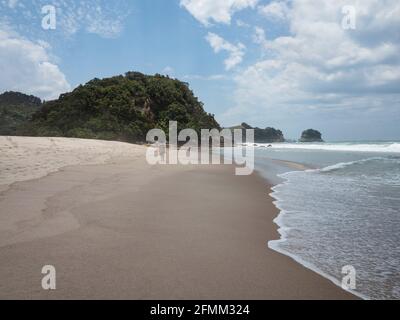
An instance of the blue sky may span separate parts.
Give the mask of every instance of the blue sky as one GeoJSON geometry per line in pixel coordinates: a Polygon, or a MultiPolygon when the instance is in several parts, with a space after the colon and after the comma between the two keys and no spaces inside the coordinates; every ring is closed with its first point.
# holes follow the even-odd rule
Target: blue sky
{"type": "Polygon", "coordinates": [[[124,73],[133,70],[151,74],[158,73],[167,74],[187,82],[204,103],[207,111],[215,114],[220,123],[227,126],[245,122],[262,127],[273,126],[282,129],[288,138],[297,138],[303,130],[311,127],[321,130],[327,140],[376,139],[400,139],[400,2],[396,0],[301,0],[124,0],[116,1],[94,0],[84,2],[69,0],[0,0],[0,91],[17,90],[50,99],[96,77],[100,78],[124,73]],[[41,10],[44,5],[53,5],[56,10],[56,30],[44,30],[41,25],[44,15],[41,10]],[[342,23],[345,14],[342,10],[345,5],[354,7],[356,22],[355,29],[344,29],[342,23]]]}

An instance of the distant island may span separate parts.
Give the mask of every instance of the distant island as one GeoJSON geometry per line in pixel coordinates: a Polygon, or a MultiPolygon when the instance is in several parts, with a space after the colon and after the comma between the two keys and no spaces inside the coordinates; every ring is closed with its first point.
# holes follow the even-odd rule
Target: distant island
{"type": "Polygon", "coordinates": [[[178,121],[178,129],[191,128],[199,132],[203,129],[221,128],[213,115],[205,112],[202,104],[189,88],[188,83],[157,74],[153,76],[147,75],[137,72],[129,72],[123,75],[102,79],[94,79],[85,84],[78,87],[71,92],[60,95],[59,99],[42,103],[39,98],[14,92],[6,92],[0,96],[0,135],[17,135],[65,137],[125,141],[130,142],[145,142],[146,134],[150,129],[159,128],[168,133],[169,120],[178,121]]]}
{"type": "Polygon", "coordinates": [[[247,124],[247,123],[243,123],[240,125],[228,128],[232,130],[237,129],[242,129],[243,131],[247,129],[254,129],[254,138],[256,143],[268,143],[285,142],[285,139],[283,134],[281,130],[278,130],[274,128],[268,127],[264,129],[259,128],[257,127],[253,127],[247,124]]]}
{"type": "Polygon", "coordinates": [[[318,131],[313,129],[304,130],[299,141],[302,142],[324,142],[323,138],[322,140],[322,136],[321,132],[318,131]]]}

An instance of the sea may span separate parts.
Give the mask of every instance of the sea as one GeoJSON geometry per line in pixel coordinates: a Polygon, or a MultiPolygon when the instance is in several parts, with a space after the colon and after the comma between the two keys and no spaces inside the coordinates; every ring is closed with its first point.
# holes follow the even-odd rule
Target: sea
{"type": "Polygon", "coordinates": [[[364,299],[400,299],[400,141],[381,142],[366,141],[362,142],[306,143],[255,144],[255,168],[264,177],[275,185],[271,194],[280,213],[274,222],[279,226],[280,239],[270,241],[268,245],[272,249],[289,256],[340,286],[348,274],[349,266],[354,274],[353,293],[364,299]],[[301,164],[302,167],[290,165],[292,163],[301,164]]]}

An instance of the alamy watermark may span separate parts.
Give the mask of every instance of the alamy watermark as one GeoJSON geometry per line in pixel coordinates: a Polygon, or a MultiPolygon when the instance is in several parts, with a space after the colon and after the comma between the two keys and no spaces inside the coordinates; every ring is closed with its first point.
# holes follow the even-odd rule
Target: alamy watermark
{"type": "Polygon", "coordinates": [[[357,26],[357,20],[356,9],[355,7],[350,5],[347,5],[342,7],[342,12],[343,16],[342,23],[342,28],[345,30],[355,30],[357,26]]]}
{"type": "Polygon", "coordinates": [[[169,164],[195,165],[224,164],[234,164],[238,166],[235,170],[235,175],[249,175],[253,173],[254,169],[254,130],[230,129],[225,129],[221,130],[215,129],[202,129],[199,137],[198,133],[192,129],[187,129],[181,130],[178,134],[178,123],[175,121],[169,121],[168,146],[166,133],[160,129],[154,129],[149,131],[146,137],[147,142],[151,144],[148,148],[146,154],[147,162],[152,165],[160,164],[164,165],[169,164]],[[245,141],[243,141],[243,133],[245,133],[245,141]]]}
{"type": "Polygon", "coordinates": [[[356,270],[354,266],[350,265],[347,265],[342,268],[342,272],[341,272],[344,276],[342,279],[342,288],[345,290],[355,290],[356,288],[356,270]]]}
{"type": "MultiPolygon", "coordinates": [[[[42,16],[43,15],[41,24],[43,29],[48,30],[56,30],[57,21],[56,8],[54,5],[49,4],[43,6],[41,9],[42,16]]],[[[342,7],[342,12],[343,16],[341,24],[344,30],[355,30],[356,28],[357,19],[356,10],[355,6],[351,5],[346,5],[342,7]]]]}
{"type": "Polygon", "coordinates": [[[50,265],[46,265],[42,268],[41,272],[44,276],[42,279],[41,283],[43,291],[44,290],[56,290],[56,270],[54,266],[50,265]]]}
{"type": "Polygon", "coordinates": [[[41,25],[44,30],[54,30],[56,29],[57,21],[56,13],[56,9],[54,5],[46,5],[42,7],[41,12],[44,16],[43,16],[41,25]]]}

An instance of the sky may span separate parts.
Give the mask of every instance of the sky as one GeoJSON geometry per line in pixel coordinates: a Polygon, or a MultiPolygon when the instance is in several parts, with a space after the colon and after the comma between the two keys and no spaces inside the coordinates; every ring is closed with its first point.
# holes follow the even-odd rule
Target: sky
{"type": "Polygon", "coordinates": [[[226,127],[244,122],[264,128],[270,126],[281,129],[287,138],[298,138],[303,130],[313,128],[321,131],[326,140],[400,140],[400,1],[396,0],[123,0],[116,1],[98,0],[79,1],[70,0],[0,0],[0,91],[13,90],[36,95],[48,101],[92,79],[112,76],[135,70],[148,74],[162,73],[189,83],[195,94],[205,105],[205,110],[216,115],[217,122],[226,127]],[[55,20],[49,20],[49,6],[55,9],[55,20]]]}

